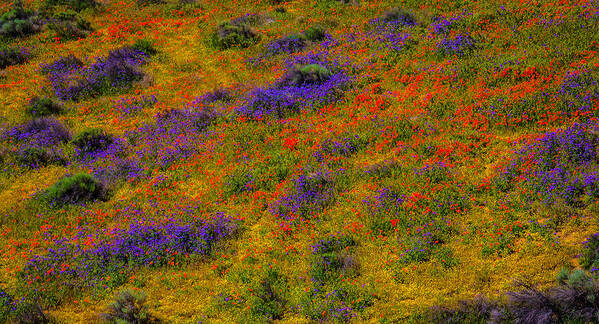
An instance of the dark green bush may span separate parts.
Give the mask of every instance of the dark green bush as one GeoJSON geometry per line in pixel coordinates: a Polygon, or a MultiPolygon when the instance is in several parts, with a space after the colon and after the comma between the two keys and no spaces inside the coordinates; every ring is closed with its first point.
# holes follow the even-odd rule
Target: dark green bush
{"type": "Polygon", "coordinates": [[[114,143],[114,137],[103,130],[99,129],[89,129],[80,133],[73,138],[72,142],[77,148],[80,157],[84,157],[89,154],[92,154],[103,151],[109,147],[110,145],[114,143]]]}
{"type": "Polygon", "coordinates": [[[46,97],[41,98],[37,96],[32,97],[29,102],[29,103],[26,109],[27,114],[36,117],[43,117],[51,115],[55,115],[59,114],[63,112],[64,108],[61,104],[56,102],[50,98],[46,97]]]}
{"type": "Polygon", "coordinates": [[[13,5],[13,9],[0,16],[0,36],[17,37],[24,37],[39,32],[41,29],[42,23],[38,16],[34,11],[24,8],[21,0],[16,0],[13,5]]]}
{"type": "Polygon", "coordinates": [[[146,54],[150,56],[154,55],[158,52],[154,46],[153,42],[147,39],[138,39],[132,46],[133,48],[146,54]]]}
{"type": "Polygon", "coordinates": [[[3,69],[9,66],[17,65],[22,64],[28,61],[31,55],[28,49],[20,47],[0,47],[0,69],[3,69]]]}
{"type": "Polygon", "coordinates": [[[62,39],[71,39],[84,38],[93,30],[90,23],[84,19],[73,10],[67,10],[55,14],[51,17],[48,23],[48,28],[56,33],[56,35],[62,39]]]}
{"type": "Polygon", "coordinates": [[[64,164],[64,159],[54,152],[40,147],[28,147],[16,153],[16,157],[18,162],[22,165],[27,167],[34,168],[42,167],[51,164],[64,164]]]}
{"type": "Polygon", "coordinates": [[[211,44],[215,47],[222,50],[235,47],[246,48],[257,42],[259,39],[259,35],[253,30],[245,19],[238,19],[228,22],[224,22],[218,25],[211,38],[211,44]]]}
{"type": "Polygon", "coordinates": [[[309,64],[305,65],[297,65],[290,69],[282,80],[280,81],[279,86],[299,86],[309,84],[319,84],[324,82],[332,76],[332,72],[325,67],[319,64],[309,64]]]}
{"type": "Polygon", "coordinates": [[[46,0],[44,3],[45,8],[49,8],[55,6],[65,6],[68,8],[78,12],[84,9],[91,8],[96,8],[99,4],[94,0],[46,0]]]}
{"type": "Polygon", "coordinates": [[[68,176],[61,179],[45,191],[44,199],[53,206],[61,206],[69,204],[75,204],[84,203],[88,201],[103,200],[107,200],[108,196],[107,191],[103,184],[98,181],[92,176],[88,174],[81,173],[69,176],[68,176]]]}
{"type": "Polygon", "coordinates": [[[323,27],[319,25],[315,25],[308,28],[303,32],[303,34],[306,39],[314,42],[323,40],[325,38],[326,34],[325,35],[325,30],[323,27]]]}
{"type": "Polygon", "coordinates": [[[586,242],[584,242],[582,256],[581,255],[580,263],[583,269],[593,272],[597,271],[599,267],[599,233],[596,233],[588,238],[586,242]]]}
{"type": "Polygon", "coordinates": [[[140,324],[159,323],[160,321],[152,317],[149,313],[146,303],[146,295],[141,291],[138,292],[132,289],[127,289],[120,292],[113,303],[108,306],[107,312],[100,315],[101,319],[109,323],[131,323],[140,324]]]}
{"type": "Polygon", "coordinates": [[[250,311],[254,316],[265,319],[269,321],[278,320],[282,319],[285,309],[286,302],[284,295],[287,290],[286,282],[276,269],[269,268],[266,272],[266,275],[260,280],[258,285],[252,289],[253,295],[251,299],[250,311]]]}
{"type": "Polygon", "coordinates": [[[144,6],[156,4],[160,4],[165,3],[164,0],[136,0],[138,6],[144,6]]]}

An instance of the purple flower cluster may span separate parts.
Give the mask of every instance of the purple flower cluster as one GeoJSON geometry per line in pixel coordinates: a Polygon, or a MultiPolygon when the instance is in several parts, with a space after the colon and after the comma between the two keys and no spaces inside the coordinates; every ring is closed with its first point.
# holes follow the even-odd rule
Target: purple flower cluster
{"type": "Polygon", "coordinates": [[[224,88],[220,87],[218,88],[217,88],[212,91],[208,92],[201,96],[196,99],[197,100],[203,103],[210,103],[218,101],[228,101],[232,100],[233,97],[230,91],[224,88]]]}
{"type": "Polygon", "coordinates": [[[239,114],[257,118],[274,115],[278,118],[283,118],[291,113],[297,113],[305,109],[308,110],[323,105],[334,102],[340,99],[345,89],[349,86],[353,79],[342,70],[340,64],[336,62],[330,61],[318,55],[308,55],[295,58],[286,62],[287,66],[287,71],[286,76],[277,81],[273,84],[265,87],[257,87],[246,96],[245,103],[236,109],[239,114]],[[320,65],[332,73],[322,82],[295,84],[291,84],[287,82],[289,73],[299,65],[320,65]]]}
{"type": "Polygon", "coordinates": [[[541,198],[544,203],[554,203],[561,199],[572,205],[581,195],[586,194],[596,199],[599,192],[599,184],[597,156],[597,136],[590,132],[597,125],[581,124],[575,124],[566,129],[548,132],[540,139],[525,147],[516,153],[516,158],[503,172],[501,176],[511,181],[520,181],[529,186],[534,193],[541,198]]]}
{"type": "Polygon", "coordinates": [[[458,33],[454,35],[445,35],[443,39],[437,44],[437,48],[440,53],[444,55],[455,55],[462,56],[471,51],[476,49],[476,42],[473,37],[466,33],[458,33]]]}
{"type": "MultiPolygon", "coordinates": [[[[19,274],[20,283],[28,287],[28,293],[35,294],[49,282],[58,283],[72,289],[79,289],[87,287],[96,287],[103,288],[103,277],[125,273],[140,267],[157,267],[179,263],[192,256],[208,255],[217,242],[233,233],[236,227],[230,218],[219,212],[215,217],[207,221],[198,221],[194,223],[181,223],[175,220],[160,224],[133,223],[126,229],[117,229],[110,231],[105,239],[101,239],[96,235],[81,234],[70,240],[65,239],[55,242],[54,247],[49,249],[47,254],[34,257],[28,261],[19,274]]],[[[122,276],[124,281],[127,276],[122,276]]]]}
{"type": "Polygon", "coordinates": [[[313,153],[313,155],[318,161],[322,161],[331,156],[341,156],[348,157],[355,153],[367,143],[357,135],[336,139],[331,139],[324,141],[321,145],[320,149],[313,153]]]}
{"type": "Polygon", "coordinates": [[[267,55],[271,56],[282,53],[288,53],[288,54],[300,51],[304,49],[307,45],[306,39],[300,35],[291,35],[274,40],[267,44],[267,55]]]}
{"type": "Polygon", "coordinates": [[[28,61],[31,56],[30,50],[28,48],[20,47],[12,47],[8,48],[0,48],[0,69],[3,69],[7,67],[15,65],[22,64],[28,61]]]}
{"type": "Polygon", "coordinates": [[[2,135],[3,140],[9,138],[17,142],[24,142],[31,146],[44,147],[48,147],[53,146],[62,142],[67,142],[71,139],[71,135],[68,129],[64,126],[56,119],[52,117],[45,117],[41,118],[33,119],[21,125],[11,128],[2,135]]]}
{"type": "Polygon", "coordinates": [[[114,158],[102,160],[101,165],[92,167],[92,175],[106,186],[115,186],[120,180],[133,181],[138,179],[147,177],[147,172],[145,167],[138,161],[130,159],[125,159],[116,157],[114,158]]]}
{"type": "Polygon", "coordinates": [[[124,97],[119,99],[114,102],[114,105],[116,109],[121,115],[128,116],[141,112],[145,108],[153,106],[157,101],[157,99],[154,95],[148,96],[143,95],[138,97],[124,97]]]}
{"type": "Polygon", "coordinates": [[[580,112],[588,112],[592,111],[596,101],[599,100],[599,84],[589,71],[576,71],[567,73],[565,80],[555,94],[568,106],[563,110],[570,111],[576,110],[580,112]]]}
{"type": "Polygon", "coordinates": [[[347,247],[356,245],[356,243],[352,237],[345,235],[332,235],[327,238],[320,240],[315,244],[311,245],[311,249],[313,254],[325,254],[334,252],[342,250],[347,247]]]}
{"type": "Polygon", "coordinates": [[[319,171],[315,173],[307,175],[303,174],[293,180],[293,188],[279,200],[272,204],[270,210],[276,216],[284,220],[282,226],[297,225],[297,221],[305,218],[321,211],[333,202],[335,196],[334,192],[335,184],[330,172],[319,171]]]}
{"type": "Polygon", "coordinates": [[[143,78],[143,73],[138,67],[147,61],[148,55],[129,46],[124,47],[111,51],[107,56],[98,58],[96,62],[86,67],[82,66],[77,58],[70,57],[62,58],[55,62],[48,65],[43,65],[42,69],[48,76],[57,97],[63,100],[78,100],[85,97],[98,95],[113,88],[120,88],[128,86],[132,82],[143,78]]]}
{"type": "Polygon", "coordinates": [[[449,33],[452,28],[460,19],[459,17],[437,17],[433,19],[433,23],[431,23],[430,28],[434,34],[445,34],[449,33]]]}

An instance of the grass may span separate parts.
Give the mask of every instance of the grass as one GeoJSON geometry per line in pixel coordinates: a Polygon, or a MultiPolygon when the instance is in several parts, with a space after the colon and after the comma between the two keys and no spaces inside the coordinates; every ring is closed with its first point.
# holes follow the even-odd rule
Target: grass
{"type": "MultiPolygon", "coordinates": [[[[23,1],[27,14],[54,15],[74,7],[69,19],[91,27],[78,39],[58,38],[48,26],[1,39],[6,58],[0,73],[0,265],[0,291],[23,310],[40,311],[59,322],[93,322],[109,310],[118,292],[144,290],[144,313],[163,322],[426,322],[430,308],[443,310],[436,315],[476,318],[481,307],[480,293],[492,304],[514,291],[513,282],[520,278],[541,290],[554,286],[558,269],[583,270],[596,277],[597,185],[597,41],[598,14],[590,2],[499,3],[454,1],[318,1],[189,2],[170,0],[140,6],[137,1],[29,1],[23,1]],[[202,224],[221,212],[229,218],[232,235],[214,242],[208,252],[162,260],[151,267],[138,264],[138,256],[127,254],[127,265],[119,263],[125,254],[110,251],[110,274],[88,273],[90,285],[51,276],[27,289],[28,262],[54,255],[49,250],[67,246],[89,252],[143,238],[166,240],[164,224],[202,224]],[[81,72],[113,51],[130,46],[144,54],[140,69],[117,66],[133,74],[125,81],[105,70],[106,80],[85,90],[84,73],[70,81],[83,88],[75,101],[58,98],[43,66],[72,54],[82,62],[81,72]],[[73,141],[36,141],[10,131],[44,115],[73,141]],[[41,197],[51,192],[57,199],[75,190],[71,186],[92,191],[76,204],[47,205],[41,197]],[[313,252],[314,244],[337,237],[352,239],[322,254],[313,252]],[[160,229],[137,237],[129,230],[136,224],[160,229]],[[69,184],[70,174],[80,178],[82,185],[69,184]],[[311,39],[295,47],[295,37],[311,39]],[[269,54],[275,44],[284,49],[269,54]]],[[[64,263],[83,264],[100,256],[84,252],[64,255],[64,263]]],[[[0,15],[13,9],[12,3],[1,4],[0,15]]],[[[0,322],[11,316],[0,306],[0,322]]]]}

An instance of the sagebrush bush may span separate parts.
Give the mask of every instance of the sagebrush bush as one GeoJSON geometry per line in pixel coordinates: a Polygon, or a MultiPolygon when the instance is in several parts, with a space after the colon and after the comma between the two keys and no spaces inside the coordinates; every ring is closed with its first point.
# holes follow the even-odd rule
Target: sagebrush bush
{"type": "Polygon", "coordinates": [[[30,59],[31,55],[27,48],[19,47],[2,47],[0,50],[0,69],[3,69],[7,67],[15,65],[22,64],[26,62],[30,59]]]}
{"type": "Polygon", "coordinates": [[[72,142],[76,147],[80,157],[84,157],[87,155],[96,153],[101,152],[105,150],[114,143],[114,137],[110,134],[101,129],[88,129],[83,131],[77,135],[73,138],[72,142]]]}
{"type": "Polygon", "coordinates": [[[145,6],[159,4],[165,3],[165,1],[163,0],[136,0],[137,5],[140,6],[145,6]]]}
{"type": "Polygon", "coordinates": [[[90,34],[93,30],[90,23],[72,10],[67,10],[65,11],[56,13],[49,19],[48,28],[56,33],[59,38],[67,40],[72,39],[83,38],[90,34]]]}
{"type": "Polygon", "coordinates": [[[41,97],[35,96],[30,99],[28,106],[26,108],[27,115],[28,114],[35,117],[43,117],[51,115],[56,115],[61,114],[64,110],[64,106],[61,104],[48,97],[41,97]]]}
{"type": "Polygon", "coordinates": [[[482,295],[477,295],[473,300],[461,300],[456,308],[451,308],[443,306],[434,306],[429,309],[426,314],[426,319],[429,323],[448,324],[475,323],[487,323],[499,310],[499,306],[496,301],[492,301],[482,295]]]}
{"type": "Polygon", "coordinates": [[[141,324],[157,323],[161,322],[150,315],[146,302],[146,295],[141,291],[136,291],[132,289],[126,289],[121,291],[115,299],[113,303],[108,306],[106,313],[100,315],[101,319],[109,323],[130,323],[141,324]]]}
{"type": "Polygon", "coordinates": [[[222,50],[235,47],[246,48],[257,42],[259,40],[259,36],[249,24],[243,19],[239,19],[227,22],[220,23],[212,35],[211,40],[211,44],[215,47],[222,50]]]}
{"type": "Polygon", "coordinates": [[[101,183],[92,176],[84,173],[77,174],[65,177],[59,180],[45,191],[44,197],[47,202],[53,206],[61,206],[71,204],[78,204],[98,200],[105,200],[109,197],[107,191],[102,183],[101,183]]]}
{"type": "Polygon", "coordinates": [[[34,11],[24,8],[21,0],[15,0],[13,4],[13,9],[0,16],[0,35],[11,37],[24,37],[38,32],[41,30],[42,24],[41,20],[37,14],[34,11]]]}

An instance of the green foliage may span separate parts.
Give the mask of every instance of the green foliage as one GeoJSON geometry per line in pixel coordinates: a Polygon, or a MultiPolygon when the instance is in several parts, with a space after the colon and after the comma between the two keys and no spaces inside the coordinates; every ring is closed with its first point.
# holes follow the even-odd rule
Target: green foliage
{"type": "Polygon", "coordinates": [[[155,55],[157,52],[153,42],[147,39],[138,39],[132,46],[133,48],[142,52],[150,56],[155,55]]]}
{"type": "Polygon", "coordinates": [[[113,303],[108,306],[106,313],[100,315],[100,318],[109,323],[132,323],[141,324],[160,323],[160,321],[152,317],[149,312],[146,302],[146,295],[141,291],[136,291],[132,289],[127,289],[120,292],[113,303]]]}
{"type": "Polygon", "coordinates": [[[103,130],[94,128],[85,130],[80,133],[73,138],[72,142],[78,149],[80,157],[84,157],[88,154],[91,154],[102,151],[109,147],[114,141],[114,137],[103,130]]]}
{"type": "Polygon", "coordinates": [[[314,42],[323,40],[326,36],[324,27],[323,27],[319,25],[315,25],[308,28],[302,33],[303,35],[306,39],[314,42]]]}
{"type": "Polygon", "coordinates": [[[46,149],[39,147],[27,147],[21,151],[16,154],[17,160],[20,164],[24,166],[33,168],[42,167],[51,164],[64,164],[65,160],[54,152],[51,152],[46,149]]]}
{"type": "Polygon", "coordinates": [[[78,12],[88,8],[95,8],[98,6],[98,2],[95,0],[46,0],[44,3],[44,7],[49,9],[49,8],[57,6],[65,6],[70,9],[78,12]]]}
{"type": "Polygon", "coordinates": [[[265,319],[269,321],[282,319],[285,311],[286,300],[285,296],[287,292],[287,284],[285,279],[276,268],[268,268],[265,275],[260,280],[257,286],[252,289],[251,297],[248,299],[250,303],[250,311],[253,316],[261,319],[265,319]]]}
{"type": "Polygon", "coordinates": [[[62,206],[68,204],[73,204],[82,203],[95,200],[106,200],[108,197],[107,192],[103,184],[98,181],[92,176],[88,174],[81,173],[65,177],[56,182],[55,184],[48,188],[44,194],[44,199],[53,206],[62,206]]]}
{"type": "Polygon", "coordinates": [[[241,48],[246,48],[254,44],[259,40],[259,36],[249,25],[245,20],[238,19],[238,20],[231,22],[226,22],[220,23],[212,35],[210,41],[215,48],[222,50],[236,47],[241,48]]]}
{"type": "Polygon", "coordinates": [[[51,18],[48,24],[48,28],[56,33],[59,38],[67,40],[80,38],[84,38],[93,30],[90,23],[72,10],[67,10],[54,14],[51,18]]]}
{"type": "Polygon", "coordinates": [[[599,268],[599,234],[594,234],[588,238],[584,245],[581,258],[580,263],[583,269],[593,272],[599,268]]]}
{"type": "Polygon", "coordinates": [[[15,0],[13,4],[13,9],[0,16],[0,35],[11,37],[24,37],[39,32],[41,29],[41,22],[37,14],[30,10],[23,7],[22,1],[18,0],[15,0]]]}
{"type": "Polygon", "coordinates": [[[26,108],[26,113],[33,117],[42,117],[61,114],[64,110],[63,104],[58,103],[49,97],[45,97],[41,98],[36,96],[30,99],[28,106],[26,108]]]}

